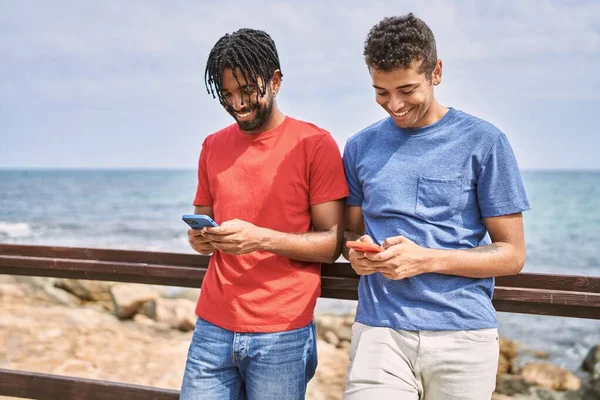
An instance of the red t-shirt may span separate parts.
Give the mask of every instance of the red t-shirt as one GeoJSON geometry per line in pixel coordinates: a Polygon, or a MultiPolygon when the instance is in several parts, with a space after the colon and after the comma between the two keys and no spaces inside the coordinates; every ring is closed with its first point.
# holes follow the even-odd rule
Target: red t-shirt
{"type": "MultiPolygon", "coordinates": [[[[237,218],[276,231],[292,233],[306,233],[312,230],[310,206],[346,197],[348,193],[339,148],[329,133],[312,124],[287,117],[277,128],[257,135],[249,135],[242,132],[235,123],[207,137],[203,144],[199,162],[197,192],[193,205],[213,207],[214,219],[218,223],[237,218]]],[[[197,316],[226,329],[239,332],[273,332],[290,330],[305,326],[312,320],[316,300],[320,294],[320,264],[297,261],[271,253],[259,251],[239,256],[229,255],[216,251],[211,257],[196,309],[197,316]]]]}

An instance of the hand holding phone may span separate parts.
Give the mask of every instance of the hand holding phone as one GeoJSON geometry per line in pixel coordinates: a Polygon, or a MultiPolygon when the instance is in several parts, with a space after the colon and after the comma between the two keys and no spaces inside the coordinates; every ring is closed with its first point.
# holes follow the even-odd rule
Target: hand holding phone
{"type": "Polygon", "coordinates": [[[378,253],[384,250],[382,246],[377,245],[373,243],[357,241],[348,241],[347,240],[346,245],[349,249],[352,249],[359,252],[374,253],[378,253]]]}
{"type": "Polygon", "coordinates": [[[182,220],[188,224],[192,229],[201,229],[205,227],[217,227],[219,226],[213,219],[206,215],[199,215],[193,214],[195,215],[183,215],[182,220]]]}

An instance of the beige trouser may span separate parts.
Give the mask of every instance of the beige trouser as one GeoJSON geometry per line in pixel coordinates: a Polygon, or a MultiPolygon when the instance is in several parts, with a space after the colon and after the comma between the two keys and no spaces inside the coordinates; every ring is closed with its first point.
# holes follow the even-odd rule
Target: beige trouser
{"type": "Polygon", "coordinates": [[[495,388],[495,381],[499,354],[498,329],[488,329],[464,331],[397,331],[389,328],[371,327],[356,322],[352,329],[351,353],[344,399],[349,400],[397,400],[489,400],[495,388]]]}

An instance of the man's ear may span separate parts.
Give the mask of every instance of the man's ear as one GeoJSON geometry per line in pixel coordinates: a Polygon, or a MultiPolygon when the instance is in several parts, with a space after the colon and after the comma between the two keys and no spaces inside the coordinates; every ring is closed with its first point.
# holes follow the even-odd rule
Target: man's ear
{"type": "Polygon", "coordinates": [[[438,59],[435,66],[433,71],[432,72],[432,83],[435,87],[436,86],[440,84],[442,79],[442,60],[438,59]]]}
{"type": "Polygon", "coordinates": [[[281,71],[277,69],[274,72],[270,82],[270,86],[273,94],[277,94],[279,91],[281,86],[282,80],[282,76],[281,71]]]}

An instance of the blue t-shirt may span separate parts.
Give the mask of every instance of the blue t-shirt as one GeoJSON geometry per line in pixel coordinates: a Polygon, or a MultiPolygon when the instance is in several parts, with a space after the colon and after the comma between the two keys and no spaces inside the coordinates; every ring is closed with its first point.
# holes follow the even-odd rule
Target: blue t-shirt
{"type": "MultiPolygon", "coordinates": [[[[349,139],[344,152],[344,163],[350,194],[346,204],[362,207],[367,234],[380,244],[387,238],[401,235],[423,247],[435,249],[466,249],[490,244],[483,218],[517,213],[530,208],[515,157],[505,135],[491,124],[451,107],[442,119],[426,127],[411,129],[401,129],[388,117],[366,128],[349,139]]],[[[494,285],[494,278],[478,279],[432,273],[423,274],[402,280],[389,280],[379,273],[360,277],[359,298],[356,321],[371,326],[378,326],[407,330],[465,330],[497,327],[496,313],[491,302],[494,285]]]]}

